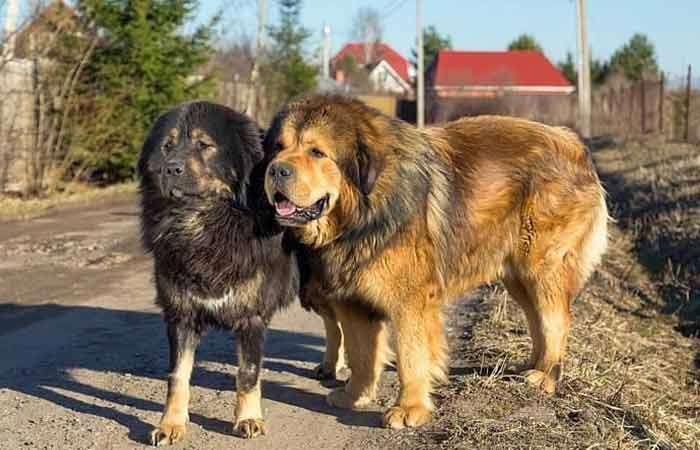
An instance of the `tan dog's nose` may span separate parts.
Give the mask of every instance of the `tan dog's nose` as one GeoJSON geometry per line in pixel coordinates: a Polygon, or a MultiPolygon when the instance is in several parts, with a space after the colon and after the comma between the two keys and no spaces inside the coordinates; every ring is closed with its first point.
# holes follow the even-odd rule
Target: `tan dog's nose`
{"type": "Polygon", "coordinates": [[[275,180],[278,180],[291,177],[294,173],[294,169],[292,165],[288,163],[284,162],[276,162],[269,165],[268,172],[269,176],[275,180]]]}

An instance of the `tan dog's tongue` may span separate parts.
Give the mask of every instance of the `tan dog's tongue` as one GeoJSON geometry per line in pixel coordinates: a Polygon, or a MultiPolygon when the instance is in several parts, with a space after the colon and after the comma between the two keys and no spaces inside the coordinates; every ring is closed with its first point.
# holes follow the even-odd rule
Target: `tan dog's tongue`
{"type": "Polygon", "coordinates": [[[288,216],[293,214],[296,210],[296,206],[292,203],[288,201],[283,201],[281,202],[275,202],[275,206],[277,214],[281,216],[288,216]]]}

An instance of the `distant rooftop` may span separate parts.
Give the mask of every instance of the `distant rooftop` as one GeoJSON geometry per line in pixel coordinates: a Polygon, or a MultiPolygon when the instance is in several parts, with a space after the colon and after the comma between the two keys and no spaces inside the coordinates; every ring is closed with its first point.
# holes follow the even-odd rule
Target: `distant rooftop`
{"type": "Polygon", "coordinates": [[[433,74],[433,85],[444,87],[471,86],[490,86],[555,87],[571,88],[571,85],[558,69],[540,51],[463,51],[441,50],[432,66],[433,74]]]}
{"type": "Polygon", "coordinates": [[[332,60],[332,65],[335,66],[344,58],[349,55],[359,64],[367,66],[374,66],[384,59],[392,68],[405,82],[410,83],[408,68],[408,61],[400,54],[387,44],[381,42],[376,44],[373,49],[373,55],[368,61],[365,52],[365,44],[360,42],[352,42],[345,45],[335,56],[332,60]]]}

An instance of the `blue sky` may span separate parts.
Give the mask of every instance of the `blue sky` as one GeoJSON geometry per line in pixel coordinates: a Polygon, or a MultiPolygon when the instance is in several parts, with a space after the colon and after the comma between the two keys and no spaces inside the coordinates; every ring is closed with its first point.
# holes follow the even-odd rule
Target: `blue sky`
{"type": "MultiPolygon", "coordinates": [[[[524,32],[532,33],[541,44],[549,58],[556,62],[563,59],[567,51],[576,52],[576,3],[572,0],[499,0],[495,1],[455,0],[423,0],[424,25],[435,25],[441,32],[451,34],[454,48],[460,50],[501,50],[517,35],[524,32]]],[[[589,39],[594,57],[608,58],[613,51],[623,44],[636,32],[646,33],[655,44],[661,69],[674,75],[682,75],[689,63],[694,66],[696,74],[700,74],[700,0],[588,0],[589,39]]],[[[408,58],[415,41],[415,0],[338,1],[334,0],[304,0],[301,22],[313,32],[314,45],[320,42],[322,25],[325,19],[331,24],[333,31],[332,39],[334,51],[351,38],[350,33],[353,15],[362,6],[372,6],[384,14],[384,40],[408,58]],[[386,16],[394,4],[400,5],[386,16]]],[[[255,29],[255,0],[200,0],[202,5],[201,18],[220,8],[224,10],[224,26],[231,38],[246,32],[252,36],[255,29]]],[[[274,21],[278,14],[275,0],[268,0],[269,20],[274,21]]]]}
{"type": "MultiPolygon", "coordinates": [[[[525,32],[533,34],[543,46],[548,57],[555,62],[563,59],[567,51],[576,51],[575,0],[423,0],[424,25],[435,25],[441,32],[451,35],[456,50],[503,50],[516,35],[525,32]]],[[[594,57],[606,59],[636,32],[646,33],[655,44],[661,68],[675,78],[684,75],[688,64],[693,64],[695,76],[700,75],[700,0],[588,0],[589,40],[594,57]]],[[[415,0],[382,0],[368,1],[304,0],[301,22],[314,33],[309,45],[310,51],[319,46],[323,22],[328,20],[333,30],[332,40],[334,52],[351,38],[350,31],[354,14],[362,6],[373,6],[384,16],[384,40],[406,57],[410,57],[410,51],[415,41],[415,0]]],[[[256,0],[199,0],[201,6],[196,21],[204,20],[218,10],[223,10],[223,39],[235,39],[245,34],[253,37],[256,25],[256,0]]],[[[269,20],[275,23],[277,15],[276,0],[268,0],[269,20]]],[[[20,8],[26,9],[26,1],[20,0],[20,8]]],[[[4,19],[4,10],[0,17],[4,19]]]]}

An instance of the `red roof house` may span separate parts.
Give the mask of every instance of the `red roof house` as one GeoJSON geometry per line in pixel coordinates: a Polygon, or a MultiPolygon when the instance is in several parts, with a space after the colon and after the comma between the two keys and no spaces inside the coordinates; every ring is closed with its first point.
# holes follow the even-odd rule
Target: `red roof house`
{"type": "Polygon", "coordinates": [[[574,88],[554,65],[540,51],[496,51],[490,52],[441,50],[429,69],[428,88],[435,97],[490,97],[504,93],[522,95],[564,95],[573,93],[574,88]]]}
{"type": "Polygon", "coordinates": [[[369,45],[359,42],[346,44],[331,60],[331,72],[336,81],[344,83],[346,74],[340,68],[341,62],[350,56],[357,65],[367,70],[371,82],[376,90],[403,94],[411,92],[409,69],[409,63],[404,57],[388,45],[381,42],[369,45]]]}

